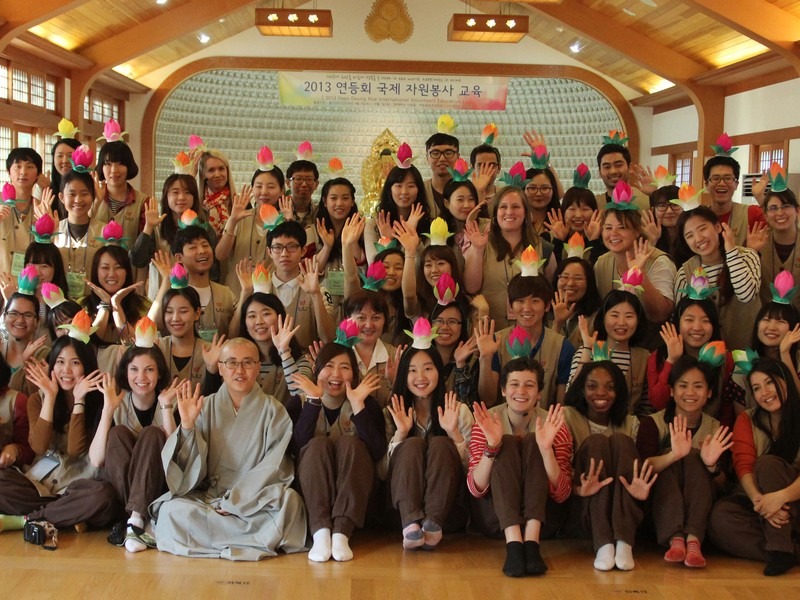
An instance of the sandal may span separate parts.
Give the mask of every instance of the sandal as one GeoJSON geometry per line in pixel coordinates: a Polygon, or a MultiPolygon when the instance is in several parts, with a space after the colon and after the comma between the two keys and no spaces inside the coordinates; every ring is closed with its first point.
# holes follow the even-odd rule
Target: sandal
{"type": "Polygon", "coordinates": [[[134,540],[142,543],[148,548],[152,549],[157,547],[156,540],[142,529],[137,526],[131,525],[127,525],[127,532],[122,545],[129,540],[134,540]]]}
{"type": "Polygon", "coordinates": [[[107,537],[107,542],[118,547],[124,546],[126,538],[127,520],[121,520],[114,524],[110,533],[107,537]]]}

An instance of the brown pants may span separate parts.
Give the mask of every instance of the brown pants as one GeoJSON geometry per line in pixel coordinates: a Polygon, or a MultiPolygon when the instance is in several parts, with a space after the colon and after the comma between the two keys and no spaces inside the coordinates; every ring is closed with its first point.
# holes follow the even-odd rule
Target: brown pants
{"type": "Polygon", "coordinates": [[[408,438],[396,447],[390,460],[388,476],[392,506],[399,510],[403,527],[417,521],[428,519],[443,527],[464,477],[462,464],[454,443],[447,436],[438,436],[425,439],[416,436],[408,438]]]}
{"type": "Polygon", "coordinates": [[[609,437],[600,434],[590,435],[579,449],[575,456],[574,484],[579,487],[581,474],[589,472],[590,459],[594,459],[596,464],[602,459],[603,465],[600,475],[601,480],[612,477],[613,481],[593,496],[582,498],[573,495],[573,504],[579,513],[580,523],[585,531],[590,531],[595,551],[607,544],[620,540],[630,545],[634,544],[636,531],[643,517],[643,509],[639,502],[628,494],[618,477],[623,476],[630,482],[632,478],[633,463],[638,456],[633,439],[626,435],[617,432],[609,437]]]}
{"type": "Polygon", "coordinates": [[[103,528],[118,519],[121,509],[113,489],[107,482],[91,479],[79,479],[69,484],[62,495],[53,497],[42,497],[35,486],[23,475],[12,469],[0,470],[0,512],[15,515],[27,515],[29,520],[45,520],[60,528],[83,522],[93,528],[103,528]]]}
{"type": "Polygon", "coordinates": [[[106,478],[113,487],[128,513],[135,511],[146,516],[149,505],[167,489],[164,470],[160,454],[166,440],[164,432],[156,426],[150,426],[143,428],[138,437],[126,426],[116,426],[111,428],[108,435],[106,463],[106,478]]]}
{"type": "Polygon", "coordinates": [[[356,528],[363,527],[369,498],[374,486],[374,466],[365,444],[357,436],[341,436],[334,442],[329,437],[318,436],[309,441],[300,451],[297,469],[298,478],[309,516],[309,527],[312,534],[323,528],[332,529],[333,533],[341,533],[350,538],[356,528]]]}
{"type": "MultiPolygon", "coordinates": [[[[800,548],[796,548],[792,538],[793,534],[800,534],[800,502],[793,502],[790,506],[790,523],[780,528],[775,528],[762,518],[753,509],[753,504],[743,492],[718,500],[712,510],[709,523],[709,536],[717,547],[735,556],[766,562],[769,558],[767,552],[774,551],[796,553],[800,548]]],[[[764,493],[775,492],[788,486],[800,477],[800,471],[779,457],[763,454],[756,462],[754,475],[758,488],[764,493]]]]}
{"type": "Polygon", "coordinates": [[[702,542],[705,537],[708,520],[715,494],[712,480],[700,456],[699,451],[693,449],[687,456],[663,470],[658,476],[651,491],[653,518],[659,543],[668,545],[673,537],[679,536],[694,535],[702,542]]]}
{"type": "Polygon", "coordinates": [[[512,435],[505,435],[500,453],[494,463],[491,475],[491,484],[492,498],[501,529],[516,525],[523,525],[528,521],[533,519],[543,522],[545,518],[545,511],[548,495],[548,482],[543,460],[534,435],[529,433],[522,440],[512,435]]]}

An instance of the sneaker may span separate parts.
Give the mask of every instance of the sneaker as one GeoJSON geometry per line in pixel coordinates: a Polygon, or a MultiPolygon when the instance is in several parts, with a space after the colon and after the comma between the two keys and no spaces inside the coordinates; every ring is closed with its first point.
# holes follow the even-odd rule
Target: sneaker
{"type": "Polygon", "coordinates": [[[692,540],[687,543],[687,550],[684,565],[691,568],[706,568],[706,560],[702,554],[700,541],[692,540]]]}
{"type": "Polygon", "coordinates": [[[665,553],[664,558],[665,562],[678,563],[684,562],[686,558],[686,543],[682,537],[674,537],[670,542],[670,549],[665,553]]]}
{"type": "Polygon", "coordinates": [[[119,547],[124,546],[126,537],[127,521],[125,520],[121,520],[114,524],[109,535],[107,537],[108,543],[119,547]]]}

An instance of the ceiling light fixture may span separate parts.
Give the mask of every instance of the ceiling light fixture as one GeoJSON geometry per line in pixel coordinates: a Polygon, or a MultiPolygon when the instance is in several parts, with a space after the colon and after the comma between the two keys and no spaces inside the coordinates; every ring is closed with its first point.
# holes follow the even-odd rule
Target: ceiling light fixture
{"type": "Polygon", "coordinates": [[[457,13],[452,15],[451,19],[448,25],[447,36],[448,41],[515,43],[519,42],[528,32],[529,26],[529,17],[524,15],[480,14],[457,13]]]}
{"type": "Polygon", "coordinates": [[[574,43],[569,46],[570,51],[574,53],[579,53],[582,49],[580,42],[576,40],[574,43]]]}
{"type": "Polygon", "coordinates": [[[271,36],[331,37],[333,25],[332,14],[331,10],[305,9],[268,9],[256,8],[255,24],[263,36],[271,36]]]}
{"type": "Polygon", "coordinates": [[[205,33],[202,32],[197,35],[197,39],[203,44],[207,44],[210,40],[211,38],[205,33]]]}

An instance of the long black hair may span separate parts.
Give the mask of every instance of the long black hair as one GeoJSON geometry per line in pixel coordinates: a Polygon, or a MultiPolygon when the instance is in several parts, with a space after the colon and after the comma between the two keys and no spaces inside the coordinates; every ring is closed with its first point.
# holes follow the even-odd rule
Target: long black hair
{"type": "MultiPolygon", "coordinates": [[[[796,387],[793,375],[788,372],[788,368],[780,361],[769,358],[763,357],[753,362],[753,367],[748,376],[748,385],[752,388],[751,380],[753,372],[760,372],[771,378],[775,383],[776,393],[781,404],[781,411],[778,436],[773,441],[768,453],[772,455],[778,456],[791,463],[795,460],[800,449],[800,393],[796,387]],[[786,387],[785,396],[777,380],[782,380],[786,387]]],[[[769,424],[769,413],[758,405],[753,415],[753,423],[772,440],[772,434],[769,424]]]]}
{"type": "Polygon", "coordinates": [[[408,175],[412,175],[411,176],[418,189],[417,197],[413,204],[422,206],[423,215],[418,224],[417,228],[417,232],[420,236],[424,233],[429,233],[430,229],[431,217],[427,201],[425,197],[426,193],[423,179],[418,169],[412,165],[407,170],[396,166],[388,173],[385,183],[381,192],[380,200],[376,212],[384,211],[389,214],[391,224],[399,220],[399,213],[398,208],[392,196],[392,185],[403,182],[408,175]]]}
{"type": "MultiPolygon", "coordinates": [[[[53,369],[60,354],[65,348],[72,347],[82,364],[86,376],[98,369],[97,358],[93,346],[84,343],[69,336],[62,336],[55,341],[51,349],[48,359],[48,374],[52,373],[53,369]]],[[[85,423],[87,439],[92,439],[98,426],[103,404],[103,394],[95,390],[87,394],[85,400],[85,423]]],[[[56,431],[64,433],[71,417],[65,393],[59,386],[53,413],[53,426],[56,431]]]]}
{"type": "MultiPolygon", "coordinates": [[[[250,306],[254,303],[258,303],[271,309],[279,316],[285,319],[286,315],[285,307],[278,297],[271,293],[255,292],[248,297],[242,304],[239,330],[240,336],[258,345],[247,330],[247,312],[250,306]]],[[[269,350],[269,357],[262,356],[259,348],[260,358],[263,360],[268,358],[271,364],[281,366],[282,360],[278,351],[273,344],[269,350]]],[[[289,346],[290,353],[295,360],[299,359],[303,354],[303,350],[296,338],[292,337],[289,346]]]]}
{"type": "Polygon", "coordinates": [[[30,243],[25,253],[24,261],[26,265],[31,264],[47,264],[53,268],[53,277],[51,283],[59,287],[66,297],[68,294],[68,287],[65,269],[62,256],[59,250],[54,244],[34,242],[30,243]]]}
{"type": "Polygon", "coordinates": [[[565,406],[572,406],[585,417],[588,417],[589,408],[585,395],[585,385],[588,377],[595,369],[604,369],[611,377],[614,383],[615,395],[614,402],[609,412],[609,422],[613,425],[618,427],[623,424],[628,414],[629,394],[625,377],[621,369],[611,361],[598,361],[585,364],[566,392],[565,401],[565,406]]]}
{"type": "Polygon", "coordinates": [[[606,313],[616,306],[620,304],[626,303],[633,307],[637,317],[637,327],[628,343],[630,347],[637,346],[644,338],[646,333],[647,321],[642,303],[636,295],[630,292],[620,289],[616,289],[607,294],[602,303],[595,319],[595,326],[597,333],[597,339],[604,341],[608,339],[608,333],[606,330],[604,320],[606,313]]]}
{"type": "Polygon", "coordinates": [[[51,149],[51,162],[52,166],[50,178],[51,183],[50,187],[53,194],[53,199],[50,209],[58,212],[59,219],[63,219],[67,218],[67,212],[59,198],[59,193],[61,190],[61,174],[55,166],[55,156],[58,146],[63,145],[68,146],[74,150],[81,146],[81,142],[73,138],[61,138],[54,143],[51,149]]]}
{"type": "MultiPolygon", "coordinates": [[[[102,288],[99,278],[98,270],[101,259],[107,254],[125,269],[125,280],[120,289],[131,286],[134,282],[132,265],[127,251],[117,245],[107,245],[98,249],[93,258],[91,268],[91,282],[102,288]]],[[[122,308],[127,323],[134,324],[147,312],[148,304],[147,298],[133,291],[122,299],[122,308]]],[[[92,291],[84,300],[84,305],[90,315],[96,315],[101,299],[92,291]]]]}
{"type": "MultiPolygon", "coordinates": [[[[719,322],[718,312],[715,304],[710,298],[700,299],[694,299],[685,295],[676,305],[673,311],[670,322],[673,324],[677,332],[680,333],[680,321],[685,311],[692,306],[697,306],[701,308],[709,320],[712,326],[712,333],[709,342],[722,340],[721,330],[719,322]]],[[[656,351],[656,363],[659,368],[663,366],[667,356],[667,351],[666,344],[661,343],[656,351]]]]}
{"type": "MultiPolygon", "coordinates": [[[[437,350],[433,348],[425,349],[418,349],[411,346],[403,352],[398,364],[396,376],[392,390],[392,394],[403,398],[402,410],[406,411],[413,406],[413,399],[415,395],[408,387],[408,376],[411,359],[418,353],[425,353],[431,358],[438,373],[438,382],[431,398],[430,411],[431,431],[434,436],[447,436],[439,423],[438,412],[439,407],[444,409],[445,385],[444,369],[443,362],[437,350]]],[[[415,428],[412,427],[409,436],[415,435],[415,428]]]]}
{"type": "MultiPolygon", "coordinates": [[[[761,356],[765,356],[767,351],[767,347],[758,337],[758,330],[759,324],[762,320],[767,319],[783,320],[787,322],[790,332],[800,321],[800,311],[792,304],[787,304],[770,301],[762,306],[757,315],[753,325],[752,340],[752,348],[761,356]]],[[[795,357],[800,347],[800,342],[793,344],[790,350],[790,356],[795,357]]]]}
{"type": "MultiPolygon", "coordinates": [[[[714,225],[718,225],[719,221],[715,213],[708,207],[702,205],[694,209],[682,213],[678,219],[677,223],[678,237],[676,244],[676,254],[679,256],[692,258],[694,254],[685,239],[684,234],[685,225],[688,220],[693,217],[698,217],[714,225]]],[[[719,273],[717,284],[719,286],[720,304],[724,306],[734,295],[734,289],[731,281],[730,270],[727,262],[724,238],[721,231],[718,235],[719,250],[723,263],[723,268],[719,273]]]]}
{"type": "MultiPolygon", "coordinates": [[[[340,233],[336,232],[334,224],[327,207],[326,203],[328,194],[333,186],[343,186],[348,189],[352,197],[353,203],[346,217],[349,218],[358,213],[358,208],[355,201],[356,191],[355,186],[347,179],[343,177],[338,177],[327,181],[322,185],[321,195],[316,214],[318,219],[322,220],[327,231],[333,230],[335,234],[334,237],[334,243],[329,256],[329,261],[342,259],[342,246],[340,233]]],[[[363,238],[361,238],[358,243],[363,247],[363,238]]]]}
{"type": "Polygon", "coordinates": [[[203,222],[207,219],[200,200],[198,187],[195,178],[190,175],[186,174],[173,173],[167,177],[163,185],[160,206],[160,212],[166,216],[159,226],[159,231],[161,238],[171,246],[179,227],[174,221],[172,217],[172,211],[169,205],[169,190],[177,181],[184,185],[193,199],[191,208],[203,222]]]}

